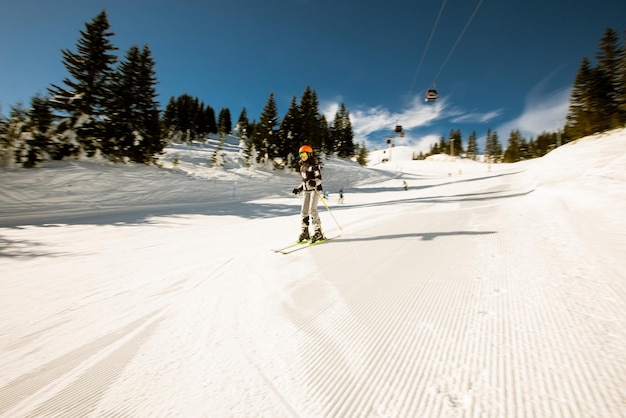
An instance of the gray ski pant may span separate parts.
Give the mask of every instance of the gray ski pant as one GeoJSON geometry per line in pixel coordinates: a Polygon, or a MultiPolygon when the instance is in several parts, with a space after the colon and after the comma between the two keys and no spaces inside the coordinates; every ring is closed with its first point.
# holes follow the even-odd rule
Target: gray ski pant
{"type": "Polygon", "coordinates": [[[314,190],[312,191],[306,191],[306,190],[302,192],[303,200],[301,209],[302,225],[303,228],[308,227],[307,221],[310,219],[311,224],[313,225],[315,229],[321,229],[321,222],[317,208],[320,198],[319,193],[314,190]]]}

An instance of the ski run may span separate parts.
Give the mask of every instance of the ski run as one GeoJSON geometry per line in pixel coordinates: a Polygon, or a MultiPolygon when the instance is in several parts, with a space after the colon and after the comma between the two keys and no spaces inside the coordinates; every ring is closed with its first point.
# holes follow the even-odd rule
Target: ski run
{"type": "Polygon", "coordinates": [[[439,156],[426,161],[410,161],[411,150],[396,146],[389,162],[379,163],[382,151],[371,152],[369,167],[333,158],[324,161],[323,173],[330,211],[319,205],[325,234],[338,237],[287,256],[270,251],[295,241],[299,232],[299,198],[289,193],[299,182],[298,172],[244,167],[236,143],[224,147],[225,168],[209,168],[216,143],[168,146],[161,168],[80,161],[51,163],[38,170],[2,170],[0,193],[0,417],[626,417],[626,130],[591,136],[563,146],[540,159],[513,164],[488,164],[439,156]],[[346,202],[339,204],[337,191],[344,186],[346,202]]]}

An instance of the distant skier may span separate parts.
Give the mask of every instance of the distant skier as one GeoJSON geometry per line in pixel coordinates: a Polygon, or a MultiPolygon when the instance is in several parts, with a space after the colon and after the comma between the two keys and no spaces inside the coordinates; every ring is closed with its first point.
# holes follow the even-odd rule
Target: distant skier
{"type": "Polygon", "coordinates": [[[321,221],[317,209],[322,189],[322,181],[321,170],[318,162],[313,153],[313,149],[308,145],[304,145],[299,148],[300,162],[300,172],[302,180],[302,184],[298,187],[293,189],[294,194],[298,194],[303,193],[303,198],[301,210],[302,221],[301,224],[302,230],[297,242],[310,241],[315,242],[326,239],[321,230],[321,221]],[[311,237],[309,233],[309,224],[312,224],[314,228],[314,233],[311,237]]]}
{"type": "Polygon", "coordinates": [[[344,204],[344,189],[342,186],[339,191],[339,198],[338,203],[342,204],[343,202],[344,204]]]}
{"type": "Polygon", "coordinates": [[[406,181],[404,180],[403,179],[402,186],[403,184],[403,188],[406,192],[408,189],[408,185],[406,181]]]}

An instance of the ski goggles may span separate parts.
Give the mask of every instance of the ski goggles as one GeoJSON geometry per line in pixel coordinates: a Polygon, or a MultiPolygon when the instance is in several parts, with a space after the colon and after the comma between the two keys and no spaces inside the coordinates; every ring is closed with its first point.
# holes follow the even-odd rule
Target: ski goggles
{"type": "Polygon", "coordinates": [[[307,156],[308,154],[305,152],[300,152],[300,157],[303,158],[307,156]]]}

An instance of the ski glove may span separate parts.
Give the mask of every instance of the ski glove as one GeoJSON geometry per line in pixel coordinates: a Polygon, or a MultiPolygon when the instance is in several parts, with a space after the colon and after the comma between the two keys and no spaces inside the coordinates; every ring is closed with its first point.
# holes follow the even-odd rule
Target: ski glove
{"type": "Polygon", "coordinates": [[[296,195],[300,193],[301,192],[300,188],[294,188],[292,191],[292,193],[296,195]]]}

